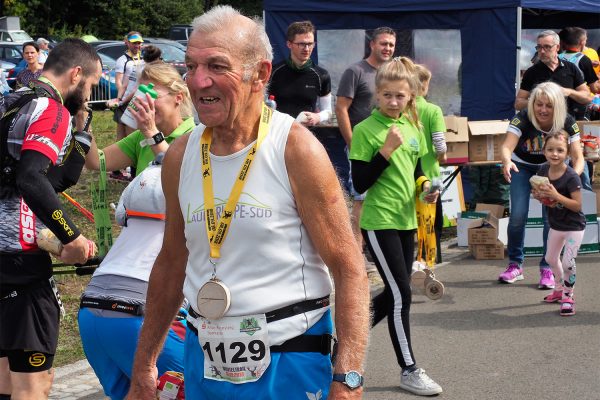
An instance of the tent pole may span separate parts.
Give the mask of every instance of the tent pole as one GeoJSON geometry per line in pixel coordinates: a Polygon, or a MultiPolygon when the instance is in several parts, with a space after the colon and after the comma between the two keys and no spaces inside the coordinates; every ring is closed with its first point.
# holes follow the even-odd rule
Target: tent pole
{"type": "Polygon", "coordinates": [[[516,48],[516,65],[515,92],[517,94],[520,83],[520,59],[522,40],[521,42],[522,28],[522,7],[517,7],[517,19],[516,48]]]}

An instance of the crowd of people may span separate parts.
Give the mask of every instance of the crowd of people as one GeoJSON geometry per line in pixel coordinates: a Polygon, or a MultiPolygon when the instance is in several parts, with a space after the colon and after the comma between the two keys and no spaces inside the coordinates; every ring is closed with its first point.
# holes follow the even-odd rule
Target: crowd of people
{"type": "MultiPolygon", "coordinates": [[[[339,82],[334,108],[330,74],[311,60],[317,30],[309,20],[291,23],[286,35],[289,58],[273,66],[273,51],[263,24],[227,6],[217,6],[195,19],[186,54],[187,72],[184,80],[174,68],[160,60],[160,50],[149,45],[142,52],[143,36],[134,30],[125,36],[126,51],[117,62],[117,97],[107,104],[114,108],[117,141],[100,151],[86,121],[86,101],[101,75],[101,61],[90,45],[78,39],[67,39],[48,53],[45,38],[22,45],[28,66],[17,78],[22,88],[0,100],[0,129],[14,145],[1,147],[0,220],[3,226],[16,226],[0,240],[0,321],[15,321],[0,325],[0,399],[48,398],[62,305],[52,275],[51,257],[36,245],[36,235],[46,226],[62,244],[55,257],[66,263],[83,263],[95,253],[95,244],[81,234],[56,195],[76,183],[83,167],[119,176],[129,167],[132,175],[115,212],[123,231],[101,262],[82,295],[78,319],[84,353],[110,399],[155,399],[157,377],[170,370],[184,373],[186,398],[357,399],[363,395],[365,359],[370,328],[385,318],[400,371],[397,385],[410,393],[427,396],[440,394],[444,390],[417,365],[410,332],[411,276],[415,256],[416,202],[436,203],[437,263],[441,262],[440,240],[442,216],[440,193],[432,184],[446,158],[443,110],[427,100],[432,71],[407,57],[395,57],[396,31],[384,26],[370,32],[368,56],[346,68],[339,82]],[[313,133],[316,127],[331,123],[335,115],[351,173],[341,184],[327,152],[313,133]],[[369,275],[380,275],[385,290],[370,300],[369,275]],[[277,110],[265,106],[264,99],[271,94],[277,100],[277,110]],[[334,286],[337,312],[329,310],[334,286]],[[123,123],[128,112],[136,127],[123,123]],[[365,263],[365,250],[374,263],[365,263]],[[153,89],[140,95],[140,87],[153,89]]],[[[559,34],[546,30],[537,37],[537,60],[524,74],[515,102],[516,116],[511,120],[502,149],[502,172],[510,187],[511,204],[508,231],[508,267],[497,279],[506,284],[523,279],[523,242],[530,195],[544,204],[544,256],[540,262],[540,289],[552,289],[543,301],[560,304],[560,316],[575,315],[576,257],[585,226],[581,191],[589,180],[576,119],[598,90],[598,57],[590,52],[581,28],[567,28],[559,34]],[[531,177],[547,179],[532,186],[531,177]]]]}

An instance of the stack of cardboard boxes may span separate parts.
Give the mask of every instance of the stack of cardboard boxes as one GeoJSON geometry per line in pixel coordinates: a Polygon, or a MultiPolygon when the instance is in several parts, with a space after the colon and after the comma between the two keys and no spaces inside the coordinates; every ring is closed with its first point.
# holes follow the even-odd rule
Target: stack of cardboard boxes
{"type": "Polygon", "coordinates": [[[458,246],[468,246],[471,253],[475,259],[504,259],[504,249],[507,242],[507,234],[508,218],[503,218],[504,207],[500,205],[488,204],[477,204],[475,212],[465,212],[461,213],[458,219],[457,233],[458,235],[458,246]]]}
{"type": "Polygon", "coordinates": [[[466,117],[450,116],[446,116],[445,120],[447,131],[445,136],[447,144],[447,164],[461,164],[469,162],[481,162],[500,161],[500,148],[509,123],[508,121],[468,121],[466,117]]]}

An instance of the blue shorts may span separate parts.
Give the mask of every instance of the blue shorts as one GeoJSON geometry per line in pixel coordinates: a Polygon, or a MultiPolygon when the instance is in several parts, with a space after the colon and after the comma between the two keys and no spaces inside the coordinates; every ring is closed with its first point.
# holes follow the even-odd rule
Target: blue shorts
{"type": "MultiPolygon", "coordinates": [[[[105,394],[112,399],[123,399],[129,390],[133,361],[139,335],[143,321],[143,317],[128,316],[123,318],[113,318],[96,315],[86,307],[79,310],[78,323],[84,351],[89,362],[103,387],[105,394]]],[[[180,332],[170,329],[162,351],[157,362],[159,376],[169,370],[183,372],[184,345],[183,334],[181,325],[172,327],[180,332]]]]}
{"type": "MultiPolygon", "coordinates": [[[[198,336],[188,329],[185,342],[185,395],[187,399],[202,400],[216,399],[223,400],[243,399],[264,400],[278,399],[293,400],[306,400],[310,398],[326,399],[332,380],[332,368],[330,355],[323,355],[319,353],[301,353],[295,352],[271,353],[271,364],[261,378],[255,382],[240,384],[236,384],[203,378],[204,355],[198,341],[198,336]],[[315,397],[308,396],[313,393],[315,397]]],[[[331,312],[328,310],[319,321],[304,334],[311,335],[332,334],[331,312]]]]}

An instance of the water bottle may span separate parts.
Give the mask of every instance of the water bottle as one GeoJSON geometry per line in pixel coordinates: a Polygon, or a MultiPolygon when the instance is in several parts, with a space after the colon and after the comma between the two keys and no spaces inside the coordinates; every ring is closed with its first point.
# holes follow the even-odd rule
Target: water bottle
{"type": "Polygon", "coordinates": [[[140,98],[144,102],[146,98],[146,94],[149,94],[153,99],[157,99],[158,95],[156,91],[152,89],[154,86],[151,82],[147,85],[139,85],[135,94],[131,101],[129,103],[126,109],[121,118],[121,123],[125,124],[134,129],[137,129],[137,122],[133,116],[131,110],[138,111],[137,107],[134,103],[134,98],[140,98]]]}
{"type": "Polygon", "coordinates": [[[587,121],[591,121],[592,119],[592,114],[600,112],[600,95],[595,95],[591,103],[588,104],[585,111],[584,117],[583,119],[587,121]]]}
{"type": "Polygon", "coordinates": [[[441,191],[442,190],[442,186],[443,184],[441,178],[436,177],[431,179],[431,183],[428,191],[423,191],[420,195],[421,202],[422,201],[424,201],[425,196],[429,194],[439,190],[441,191]]]}
{"type": "Polygon", "coordinates": [[[274,110],[276,110],[277,107],[274,95],[269,95],[266,101],[265,102],[266,105],[274,110]]]}

